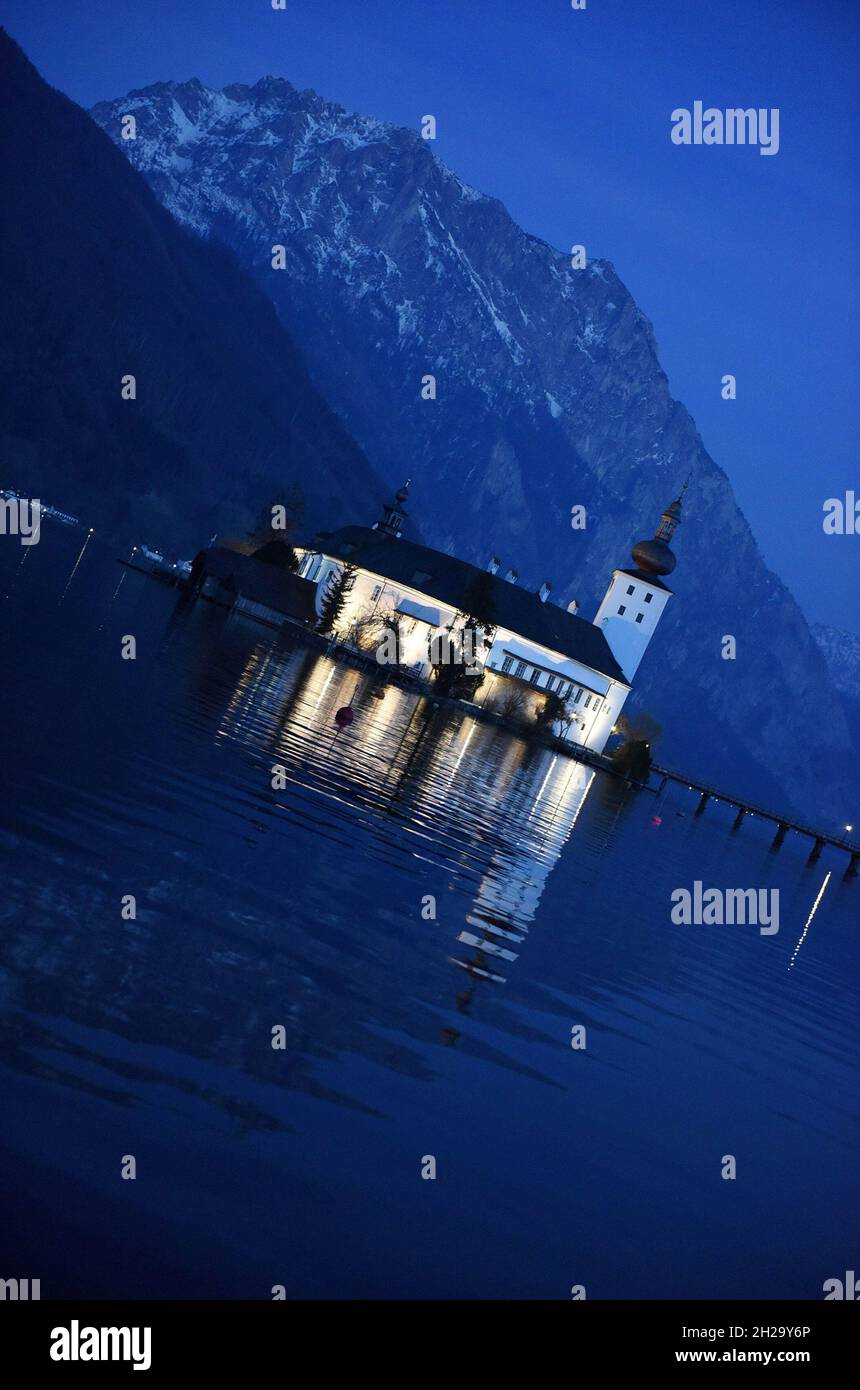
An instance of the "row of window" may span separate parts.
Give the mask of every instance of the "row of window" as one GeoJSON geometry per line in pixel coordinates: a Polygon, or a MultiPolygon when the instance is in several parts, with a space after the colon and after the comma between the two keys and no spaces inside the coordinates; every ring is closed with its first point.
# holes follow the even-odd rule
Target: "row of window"
{"type": "Polygon", "coordinates": [[[507,674],[523,680],[528,680],[530,684],[545,690],[557,693],[562,700],[584,709],[590,708],[593,714],[600,708],[602,701],[601,696],[562,677],[548,672],[510,654],[505,654],[500,669],[502,674],[507,674]],[[545,682],[541,684],[542,676],[546,676],[545,682]]]}

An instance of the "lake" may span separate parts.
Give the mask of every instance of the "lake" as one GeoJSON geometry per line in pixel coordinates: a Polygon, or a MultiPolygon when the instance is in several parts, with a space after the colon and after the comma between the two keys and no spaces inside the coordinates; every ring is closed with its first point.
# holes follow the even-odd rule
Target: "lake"
{"type": "Polygon", "coordinates": [[[0,536],[0,613],[3,673],[0,958],[3,1110],[1,1277],[41,1278],[42,1297],[213,1298],[344,1298],[566,1299],[581,1285],[589,1298],[821,1298],[823,1281],[858,1266],[858,880],[843,879],[848,856],[829,848],[810,866],[810,843],[793,834],[773,853],[773,827],[714,804],[696,818],[696,794],[671,785],[661,798],[393,687],[377,700],[371,678],[256,624],[122,568],[98,540],[46,521],[38,547],[0,536]],[[694,885],[779,890],[779,929],[673,924],[670,895],[694,885]],[[350,702],[356,721],[339,733],[333,715],[350,702]],[[136,637],[136,660],[120,658],[125,635],[136,637]]]}

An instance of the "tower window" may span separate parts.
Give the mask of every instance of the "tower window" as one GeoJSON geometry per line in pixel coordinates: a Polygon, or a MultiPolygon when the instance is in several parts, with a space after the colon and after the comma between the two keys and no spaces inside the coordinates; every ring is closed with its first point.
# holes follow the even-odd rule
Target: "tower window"
{"type": "Polygon", "coordinates": [[[554,690],[557,683],[557,677],[552,675],[547,678],[546,686],[547,690],[554,690]]]}
{"type": "Polygon", "coordinates": [[[582,688],[578,688],[576,695],[573,702],[574,704],[578,704],[581,698],[583,693],[582,688]]]}
{"type": "Polygon", "coordinates": [[[627,591],[627,595],[632,595],[634,592],[634,586],[630,585],[632,586],[628,586],[627,591]]]}
{"type": "Polygon", "coordinates": [[[587,694],[585,698],[583,708],[589,708],[591,701],[591,694],[587,694]]]}
{"type": "Polygon", "coordinates": [[[373,589],[371,595],[371,601],[376,600],[379,596],[382,589],[382,585],[376,585],[373,589]]]}
{"type": "Polygon", "coordinates": [[[510,655],[506,655],[502,663],[501,668],[502,673],[508,673],[511,669],[513,663],[513,659],[510,655]]]}
{"type": "Polygon", "coordinates": [[[653,596],[652,592],[647,592],[644,599],[644,603],[651,603],[653,596]]]}
{"type": "Polygon", "coordinates": [[[514,673],[517,678],[523,678],[527,667],[525,662],[519,660],[514,673]]]}
{"type": "Polygon", "coordinates": [[[623,615],[626,611],[626,605],[620,605],[618,611],[618,615],[623,615]]]}
{"type": "Polygon", "coordinates": [[[533,668],[529,678],[531,684],[538,685],[540,680],[541,672],[538,668],[533,668]]]}
{"type": "Polygon", "coordinates": [[[644,615],[643,613],[638,613],[635,620],[637,624],[641,623],[643,621],[644,615]]]}

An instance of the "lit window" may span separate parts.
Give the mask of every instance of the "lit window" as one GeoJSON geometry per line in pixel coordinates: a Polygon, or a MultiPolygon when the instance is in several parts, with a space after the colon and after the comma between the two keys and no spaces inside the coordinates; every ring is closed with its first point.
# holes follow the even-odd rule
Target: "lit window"
{"type": "Polygon", "coordinates": [[[652,601],[653,595],[651,592],[647,592],[644,599],[644,603],[649,603],[652,601]]]}
{"type": "Polygon", "coordinates": [[[632,586],[628,586],[627,591],[627,595],[632,595],[634,592],[634,586],[630,585],[632,586]]]}
{"type": "Polygon", "coordinates": [[[626,611],[626,606],[624,605],[620,605],[618,611],[618,615],[623,615],[626,611]]]}
{"type": "Polygon", "coordinates": [[[644,613],[639,613],[636,617],[635,621],[637,624],[642,622],[644,617],[644,613]]]}

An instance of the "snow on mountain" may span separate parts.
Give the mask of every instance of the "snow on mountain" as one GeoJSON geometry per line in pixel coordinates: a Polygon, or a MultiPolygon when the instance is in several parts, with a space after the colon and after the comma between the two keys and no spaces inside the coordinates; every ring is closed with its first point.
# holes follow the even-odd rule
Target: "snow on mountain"
{"type": "MultiPolygon", "coordinates": [[[[810,809],[831,806],[850,795],[843,767],[850,736],[840,701],[799,606],[762,559],[724,473],[709,456],[686,409],[671,397],[651,326],[606,259],[573,270],[569,256],[519,228],[499,201],[468,186],[436,158],[421,135],[352,113],[278,77],[212,91],[197,81],[160,83],[94,107],[93,114],[181,223],[229,243],[265,289],[308,362],[312,376],[374,465],[392,484],[412,476],[412,509],[427,541],[483,564],[495,552],[535,587],[550,578],[556,602],[575,596],[594,612],[614,567],[628,564],[631,543],[654,532],[662,510],[690,474],[672,584],[677,592],[639,673],[636,696],[665,726],[663,756],[742,790],[810,809]],[[572,531],[569,512],[576,503],[587,508],[586,530],[572,531]],[[736,636],[737,660],[722,660],[722,637],[736,636]],[[136,117],[136,139],[121,139],[122,116],[136,117]],[[286,269],[272,269],[272,247],[285,246],[286,269]],[[421,391],[429,376],[435,378],[435,400],[421,391]]],[[[375,517],[379,499],[369,496],[359,522],[375,517]]]]}

